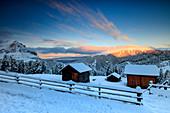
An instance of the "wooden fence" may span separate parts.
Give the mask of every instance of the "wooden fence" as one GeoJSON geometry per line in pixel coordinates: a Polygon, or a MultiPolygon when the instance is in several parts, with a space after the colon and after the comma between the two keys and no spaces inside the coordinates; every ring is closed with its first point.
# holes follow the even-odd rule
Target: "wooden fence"
{"type": "Polygon", "coordinates": [[[42,88],[46,88],[52,90],[63,92],[66,92],[74,94],[82,94],[90,96],[97,98],[103,98],[113,100],[120,101],[128,103],[132,103],[138,105],[142,105],[142,101],[143,97],[142,98],[142,93],[139,89],[138,91],[134,89],[134,90],[127,89],[123,89],[111,87],[107,87],[99,85],[100,86],[94,85],[87,85],[84,83],[76,83],[72,82],[58,81],[42,79],[32,77],[24,76],[13,75],[8,73],[0,74],[0,81],[3,82],[14,82],[18,84],[21,84],[33,87],[36,87],[40,89],[42,88]],[[110,97],[113,96],[115,97],[110,97]],[[89,92],[91,93],[88,93],[89,92]]]}
{"type": "Polygon", "coordinates": [[[148,90],[150,95],[151,93],[152,95],[151,88],[160,88],[158,89],[164,88],[162,89],[167,90],[167,88],[170,88],[170,86],[166,85],[167,84],[168,84],[170,79],[169,79],[165,81],[161,84],[152,84],[153,82],[151,80],[149,86],[143,93],[148,90]]]}

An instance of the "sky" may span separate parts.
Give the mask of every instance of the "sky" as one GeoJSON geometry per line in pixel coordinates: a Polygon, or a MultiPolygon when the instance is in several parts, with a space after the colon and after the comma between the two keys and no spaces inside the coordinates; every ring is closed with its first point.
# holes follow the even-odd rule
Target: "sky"
{"type": "Polygon", "coordinates": [[[104,52],[110,50],[114,50],[117,46],[118,48],[125,47],[139,47],[170,48],[170,0],[0,0],[0,40],[15,40],[20,42],[24,44],[29,48],[36,51],[41,58],[75,57],[79,57],[91,55],[104,52]]]}

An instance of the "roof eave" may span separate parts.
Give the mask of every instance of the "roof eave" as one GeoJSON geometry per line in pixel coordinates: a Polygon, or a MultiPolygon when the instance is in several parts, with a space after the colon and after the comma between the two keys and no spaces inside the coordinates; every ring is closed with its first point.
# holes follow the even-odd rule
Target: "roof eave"
{"type": "Polygon", "coordinates": [[[140,74],[128,73],[124,73],[124,74],[128,75],[127,74],[131,75],[144,76],[159,76],[159,73],[158,75],[156,74],[140,74]]]}

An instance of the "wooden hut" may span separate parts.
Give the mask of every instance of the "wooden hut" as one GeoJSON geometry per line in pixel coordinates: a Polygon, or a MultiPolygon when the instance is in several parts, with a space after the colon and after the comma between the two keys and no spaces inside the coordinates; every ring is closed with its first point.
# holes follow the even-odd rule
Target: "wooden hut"
{"type": "Polygon", "coordinates": [[[157,66],[155,65],[128,65],[125,68],[125,72],[123,73],[127,75],[127,86],[133,87],[140,86],[143,88],[147,88],[149,86],[149,82],[152,80],[155,85],[156,81],[156,77],[160,76],[159,75],[159,70],[157,66]]]}
{"type": "Polygon", "coordinates": [[[114,82],[119,82],[121,80],[121,76],[115,72],[113,74],[112,72],[109,76],[108,74],[107,81],[114,82]]]}
{"type": "Polygon", "coordinates": [[[92,69],[83,63],[72,63],[70,64],[69,64],[66,66],[61,70],[62,74],[62,80],[65,81],[72,80],[76,82],[88,82],[90,81],[89,76],[90,75],[89,71],[93,70],[92,69]]]}

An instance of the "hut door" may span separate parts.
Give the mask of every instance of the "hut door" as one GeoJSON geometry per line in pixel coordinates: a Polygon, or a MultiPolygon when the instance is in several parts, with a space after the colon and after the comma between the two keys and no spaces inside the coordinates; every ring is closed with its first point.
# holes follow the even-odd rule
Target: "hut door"
{"type": "Polygon", "coordinates": [[[79,82],[79,73],[72,73],[72,80],[76,82],[79,82]]]}

